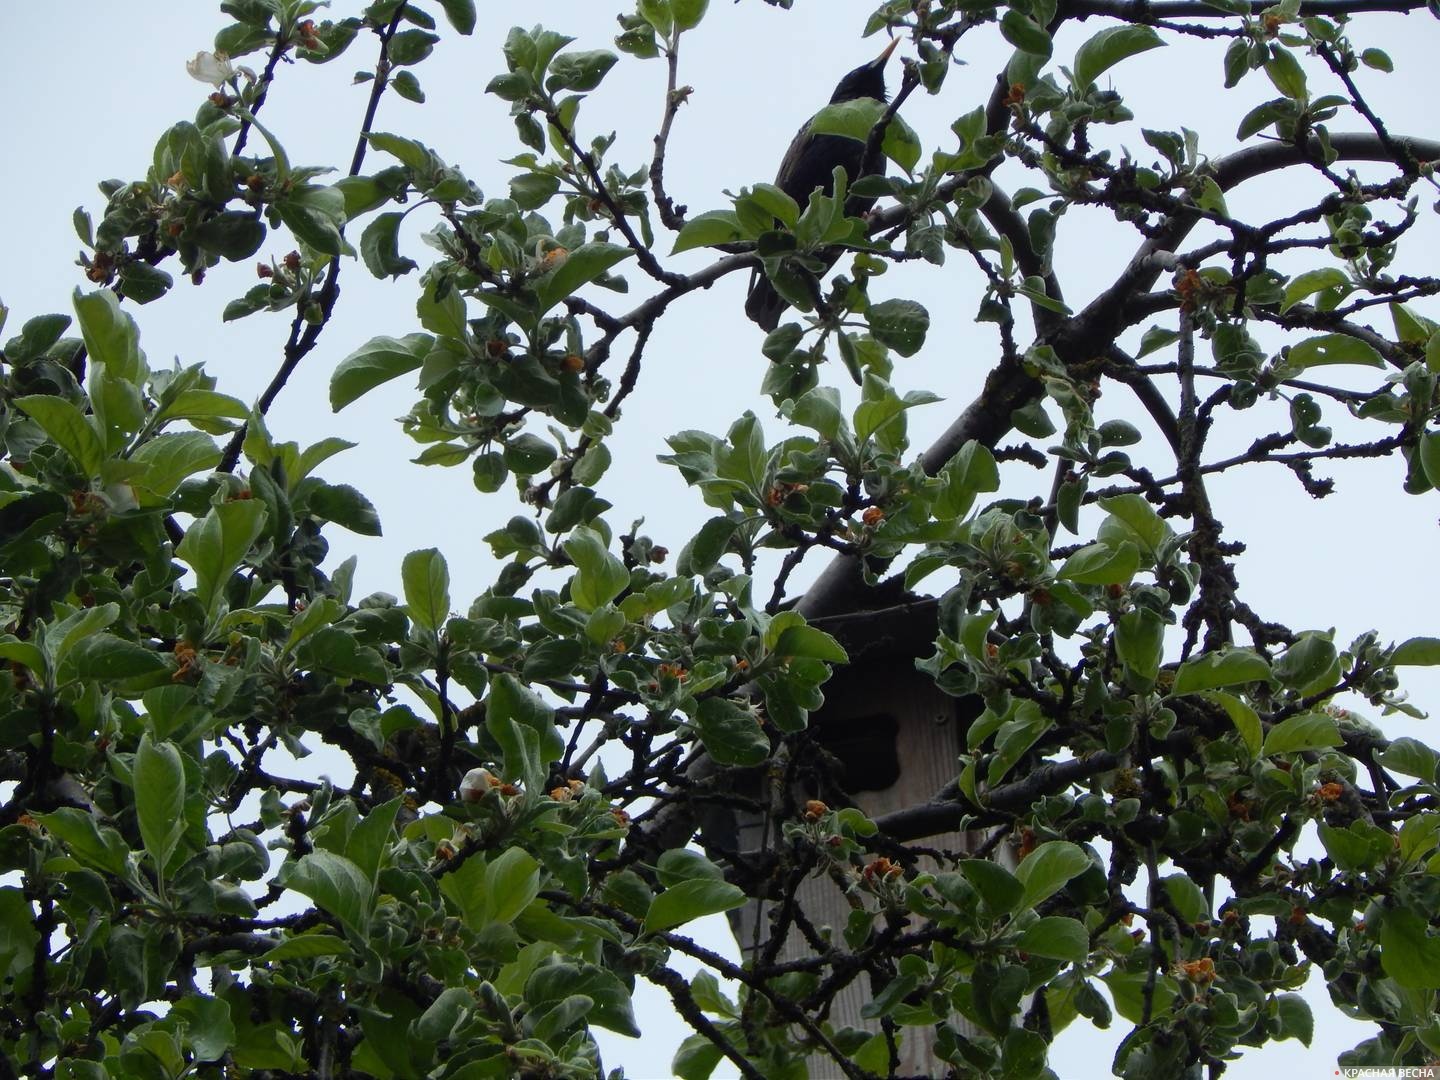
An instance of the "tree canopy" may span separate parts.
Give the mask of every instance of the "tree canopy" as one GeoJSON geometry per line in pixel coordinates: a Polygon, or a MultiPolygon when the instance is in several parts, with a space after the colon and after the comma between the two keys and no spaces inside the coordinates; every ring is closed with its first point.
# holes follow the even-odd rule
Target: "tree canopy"
{"type": "MultiPolygon", "coordinates": [[[[1345,477],[1424,500],[1440,485],[1440,330],[1424,243],[1436,216],[1440,141],[1393,129],[1365,89],[1395,67],[1371,24],[1384,11],[1434,33],[1435,0],[886,0],[853,34],[901,41],[888,102],[862,98],[821,108],[808,129],[884,153],[886,168],[798,199],[758,175],[737,192],[669,190],[671,133],[686,121],[685,61],[722,13],[701,0],[635,0],[611,40],[572,40],[556,4],[533,29],[497,25],[470,0],[377,0],[332,11],[311,0],[224,0],[213,45],[188,62],[198,86],[140,176],[101,182],[102,201],[75,212],[81,264],[66,313],[10,312],[0,374],[0,1076],[177,1080],[182,1076],[583,1077],[608,1073],[593,1032],[642,1033],[631,998],[640,980],[664,989],[690,1033],[673,1060],[679,1077],[899,1076],[904,1031],[954,1077],[1044,1078],[1052,1040],[1072,1021],[1122,1028],[1114,1074],[1136,1080],[1220,1075],[1237,1055],[1315,1031],[1303,984],[1319,971],[1336,1007],[1374,1029],[1341,1063],[1415,1065],[1440,1059],[1440,756],[1382,718],[1423,716],[1403,690],[1410,669],[1440,665],[1440,637],[1338,636],[1253,600],[1240,559],[1266,508],[1219,514],[1217,487],[1265,470],[1321,500],[1345,477]],[[328,406],[337,413],[380,389],[415,388],[401,425],[421,466],[468,470],[498,571],[477,596],[455,596],[438,547],[397,556],[390,591],[359,595],[356,560],[329,557],[335,531],[381,533],[372,498],[324,475],[351,443],[326,433],[322,407],[302,432],[266,423],[270,408],[348,319],[341,279],[381,279],[404,315],[332,367],[328,406]],[[950,781],[905,808],[868,817],[855,803],[822,719],[827,684],[861,642],[920,639],[903,657],[967,719],[950,781]],[[762,274],[792,308],[732,369],[755,395],[723,433],[689,428],[683,398],[662,416],[626,408],[656,362],[656,328],[717,318],[707,289],[762,274]],[[424,62],[463,36],[489,60],[474,87],[507,103],[513,123],[482,138],[510,172],[498,196],[378,109],[396,98],[427,108],[424,62]],[[140,338],[180,280],[228,292],[223,321],[270,320],[280,338],[270,384],[254,403],[228,393],[221,369],[151,363],[140,338]],[[1234,132],[1206,130],[1204,108],[1159,130],[1136,123],[1125,71],[1162,47],[1199,56],[1194,98],[1265,87],[1234,132]],[[349,159],[316,160],[266,126],[266,106],[304,67],[365,89],[349,159]],[[707,515],[693,536],[652,536],[612,511],[627,476],[610,451],[620,427],[641,427],[707,515]],[[629,64],[657,73],[659,123],[605,112],[590,96],[629,64]],[[739,964],[694,940],[695,921],[765,902],[739,964]],[[815,877],[837,882],[851,905],[843,924],[819,925],[799,897],[815,877]],[[974,400],[906,372],[923,357],[964,358],[974,400]],[[1067,277],[1064,247],[1092,244],[1097,220],[1109,259],[1067,277]],[[953,93],[961,62],[995,76],[980,100],[953,93]],[[911,445],[912,411],[949,422],[928,448],[911,445]],[[944,109],[948,131],[905,122],[925,97],[944,109]],[[855,984],[871,988],[859,1017],[836,1005],[855,984]],[[644,136],[643,157],[619,153],[615,129],[644,136]],[[958,829],[977,842],[949,851],[930,839],[958,829]]],[[[1375,537],[1417,555],[1336,575],[1422,575],[1428,536],[1375,537]]]]}

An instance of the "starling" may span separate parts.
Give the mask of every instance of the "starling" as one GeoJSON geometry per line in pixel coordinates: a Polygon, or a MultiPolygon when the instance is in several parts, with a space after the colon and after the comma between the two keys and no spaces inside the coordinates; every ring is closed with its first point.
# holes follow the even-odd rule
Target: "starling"
{"type": "MultiPolygon", "coordinates": [[[[836,166],[844,167],[849,182],[879,172],[883,166],[883,153],[878,150],[867,156],[865,144],[845,136],[810,133],[813,118],[803,126],[793,139],[777,172],[775,185],[793,198],[803,208],[814,190],[819,188],[827,195],[833,194],[833,171],[836,166]]],[[[876,59],[851,71],[840,80],[830,99],[830,105],[867,97],[883,102],[887,99],[884,77],[885,64],[898,43],[898,39],[891,41],[876,59]]],[[[768,332],[773,331],[789,302],[777,293],[762,270],[757,269],[752,275],[745,308],[747,316],[768,332]]],[[[846,201],[845,212],[853,216],[865,213],[875,203],[873,198],[852,197],[846,201]]]]}

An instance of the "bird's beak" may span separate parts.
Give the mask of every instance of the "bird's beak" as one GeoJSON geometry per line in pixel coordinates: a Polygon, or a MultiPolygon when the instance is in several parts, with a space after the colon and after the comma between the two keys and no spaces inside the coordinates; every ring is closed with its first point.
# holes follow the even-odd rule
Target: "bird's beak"
{"type": "Polygon", "coordinates": [[[872,61],[870,66],[877,68],[883,68],[888,60],[889,57],[894,51],[900,42],[900,38],[892,38],[889,43],[874,61],[872,61]]]}

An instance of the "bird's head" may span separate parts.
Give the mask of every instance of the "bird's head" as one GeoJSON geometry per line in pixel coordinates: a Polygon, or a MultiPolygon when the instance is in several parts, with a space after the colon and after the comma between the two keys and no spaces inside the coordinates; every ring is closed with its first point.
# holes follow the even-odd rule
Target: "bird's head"
{"type": "Polygon", "coordinates": [[[863,98],[872,98],[882,101],[887,99],[884,77],[884,71],[887,60],[900,41],[893,38],[876,59],[849,72],[839,82],[830,100],[832,104],[863,98]]]}

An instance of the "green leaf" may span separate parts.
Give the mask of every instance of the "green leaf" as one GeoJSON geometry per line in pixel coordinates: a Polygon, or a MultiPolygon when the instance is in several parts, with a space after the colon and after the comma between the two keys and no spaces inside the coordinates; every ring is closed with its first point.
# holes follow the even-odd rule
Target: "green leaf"
{"type": "Polygon", "coordinates": [[[1144,681],[1146,685],[1152,684],[1158,675],[1163,650],[1165,626],[1159,614],[1150,609],[1138,607],[1121,615],[1117,621],[1114,637],[1116,656],[1131,673],[1144,681]]]}
{"type": "Polygon", "coordinates": [[[165,420],[247,419],[250,414],[249,408],[236,398],[213,391],[198,389],[189,389],[164,402],[156,419],[165,420]]]}
{"type": "Polygon", "coordinates": [[[1074,581],[1078,584],[1095,585],[1127,584],[1139,569],[1141,557],[1136,546],[1128,542],[1123,542],[1117,547],[1102,543],[1091,544],[1075,552],[1066,560],[1057,573],[1058,579],[1074,581]]]}
{"type": "Polygon", "coordinates": [[[474,0],[440,0],[441,6],[449,22],[460,34],[468,36],[473,32],[476,24],[477,15],[474,0]]]}
{"type": "Polygon", "coordinates": [[[1380,928],[1381,964],[1387,974],[1403,987],[1419,990],[1440,989],[1440,937],[1428,933],[1428,918],[1408,908],[1386,910],[1380,928]]]}
{"type": "Polygon", "coordinates": [[[327,956],[348,955],[352,947],[341,938],[329,934],[317,933],[305,933],[287,939],[260,956],[261,962],[274,963],[288,959],[301,959],[327,956]]]}
{"type": "Polygon", "coordinates": [[[345,242],[339,230],[345,221],[343,192],[336,188],[317,185],[301,185],[293,189],[283,198],[273,204],[273,209],[298,240],[315,251],[329,256],[338,256],[345,252],[345,242]]]}
{"type": "Polygon", "coordinates": [[[940,471],[938,479],[942,485],[931,510],[936,520],[947,521],[962,517],[968,513],[978,493],[998,491],[999,485],[998,466],[990,449],[978,441],[969,440],[940,471]]]}
{"type": "Polygon", "coordinates": [[[14,399],[14,403],[33,419],[51,440],[72,457],[87,476],[98,477],[106,457],[104,445],[87,416],[68,400],[54,395],[31,395],[14,399]]]}
{"type": "Polygon", "coordinates": [[[856,98],[848,101],[826,105],[812,119],[808,127],[810,133],[816,135],[836,135],[863,143],[868,141],[870,132],[885,110],[885,104],[873,98],[856,98]]]}
{"type": "Polygon", "coordinates": [[[1432,488],[1440,484],[1440,433],[1428,431],[1421,433],[1418,450],[1418,454],[1422,470],[1432,488]]]}
{"type": "Polygon", "coordinates": [[[398,32],[390,38],[387,53],[392,63],[398,65],[412,65],[422,61],[431,54],[435,43],[439,40],[438,36],[422,29],[414,28],[398,32]]]}
{"type": "Polygon", "coordinates": [[[644,932],[657,933],[675,928],[707,915],[721,913],[743,905],[747,899],[741,889],[727,882],[698,878],[685,881],[667,890],[655,898],[644,920],[644,932]]]}
{"type": "Polygon", "coordinates": [[[1279,1039],[1296,1038],[1306,1047],[1310,1046],[1313,1038],[1314,1024],[1313,1015],[1309,1004],[1302,995],[1295,993],[1277,994],[1274,1000],[1280,1027],[1279,1039]]]}
{"type": "Polygon", "coordinates": [[[563,545],[566,553],[578,569],[571,581],[571,599],[582,611],[589,612],[613,600],[629,584],[630,574],[620,559],[609,552],[600,534],[587,527],[582,526],[574,529],[563,545]]]}
{"type": "Polygon", "coordinates": [[[1361,61],[1368,67],[1388,74],[1394,70],[1393,62],[1386,52],[1377,48],[1365,48],[1360,55],[1361,61]]]}
{"type": "Polygon", "coordinates": [[[832,663],[844,664],[850,661],[845,650],[833,636],[815,627],[807,625],[793,625],[783,630],[773,648],[775,654],[784,657],[808,657],[832,663]]]}
{"type": "Polygon", "coordinates": [[[549,67],[550,74],[546,80],[546,89],[552,93],[557,90],[588,91],[595,89],[618,59],[616,55],[606,50],[591,50],[562,53],[554,58],[549,67]]]}
{"type": "Polygon", "coordinates": [[[1440,663],[1440,638],[1424,637],[1415,637],[1407,640],[1396,647],[1390,657],[1389,663],[1396,666],[1432,666],[1440,663]]]}
{"type": "Polygon", "coordinates": [[[1032,955],[1063,960],[1079,964],[1084,963],[1089,954],[1089,937],[1083,925],[1076,919],[1064,917],[1043,917],[1025,930],[1016,944],[1017,948],[1032,955]]]}
{"type": "Polygon", "coordinates": [[[142,305],[162,297],[173,285],[173,277],[167,272],[142,262],[130,261],[123,265],[119,272],[119,288],[125,298],[142,305]]]}
{"type": "Polygon", "coordinates": [[[538,695],[524,686],[513,676],[507,673],[499,675],[492,683],[486,722],[513,723],[533,733],[533,748],[538,757],[533,764],[537,771],[526,776],[519,767],[520,762],[506,762],[507,766],[518,766],[510,769],[512,775],[520,775],[532,789],[544,781],[544,768],[564,752],[564,742],[556,729],[553,709],[538,695]]]}
{"type": "Polygon", "coordinates": [[[463,340],[467,331],[467,314],[465,300],[458,289],[452,287],[446,290],[442,298],[437,298],[437,285],[432,282],[427,287],[423,295],[417,300],[416,311],[423,328],[437,335],[463,340]]]}
{"type": "Polygon", "coordinates": [[[197,1062],[219,1061],[236,1042],[236,1033],[228,1003],[221,999],[188,994],[173,1005],[169,1015],[183,1019],[185,1026],[185,1039],[194,1053],[197,1062]]]}
{"type": "Polygon", "coordinates": [[[733,210],[716,210],[702,213],[687,220],[678,233],[671,255],[692,249],[743,240],[744,235],[737,216],[733,210]]]}
{"type": "Polygon", "coordinates": [[[510,198],[522,210],[538,210],[558,192],[560,187],[560,178],[547,172],[531,171],[511,178],[509,185],[510,198]]]}
{"type": "Polygon", "coordinates": [[[142,737],[133,762],[133,782],[137,821],[144,846],[154,862],[156,873],[163,877],[165,867],[178,845],[186,826],[184,811],[186,784],[183,764],[180,753],[171,742],[154,742],[147,731],[142,737]]]}
{"type": "Polygon", "coordinates": [[[903,441],[904,427],[903,414],[912,408],[942,400],[927,391],[909,391],[902,398],[882,379],[872,373],[867,373],[864,378],[862,401],[856,408],[852,420],[856,439],[862,444],[874,436],[883,445],[903,441]],[[898,436],[892,439],[886,432],[898,432],[898,436]]]}
{"type": "Polygon", "coordinates": [[[1272,57],[1265,65],[1266,73],[1279,91],[1287,97],[1298,102],[1303,102],[1307,97],[1307,83],[1305,74],[1299,62],[1291,51],[1276,44],[1272,49],[1272,57]]]}
{"type": "MultiPolygon", "coordinates": [[[[1398,848],[1403,864],[1409,865],[1427,857],[1434,851],[1440,838],[1440,813],[1432,811],[1411,818],[1402,825],[1398,839],[1398,848]]],[[[1434,755],[1432,750],[1432,773],[1434,755]]]]}
{"type": "Polygon", "coordinates": [[[93,815],[75,808],[65,807],[50,813],[35,815],[36,819],[55,837],[59,839],[79,861],[98,870],[118,876],[126,875],[130,846],[118,831],[108,826],[101,826],[93,815]]]}
{"type": "Polygon", "coordinates": [[[1385,768],[1418,778],[1426,783],[1432,783],[1436,780],[1437,767],[1440,757],[1435,750],[1418,740],[1408,737],[1402,737],[1393,740],[1379,756],[1379,760],[1385,768]]]}
{"type": "Polygon", "coordinates": [[[143,467],[143,471],[132,480],[132,485],[159,499],[164,499],[173,493],[183,480],[197,472],[208,470],[219,464],[223,454],[213,438],[201,432],[177,432],[158,435],[139,446],[131,456],[130,461],[143,467]]]}
{"type": "Polygon", "coordinates": [[[526,653],[522,668],[522,674],[527,681],[538,682],[567,676],[580,661],[583,651],[582,644],[574,639],[545,639],[532,645],[526,653]]]}
{"type": "Polygon", "coordinates": [[[1173,536],[1173,531],[1144,497],[1136,493],[1100,499],[1100,506],[1111,516],[1101,526],[1098,534],[1100,539],[1113,543],[1118,539],[1134,539],[1151,561],[1155,558],[1161,546],[1173,536]]]}
{"type": "Polygon", "coordinates": [[[1253,650],[1240,648],[1206,654],[1195,660],[1182,664],[1176,673],[1171,693],[1179,695],[1269,679],[1270,665],[1253,650]]]}
{"type": "Polygon", "coordinates": [[[698,878],[724,880],[724,871],[702,853],[691,849],[670,849],[661,854],[656,867],[658,879],[663,886],[670,887],[683,881],[698,878]]]}
{"type": "Polygon", "coordinates": [[[372,389],[394,378],[419,368],[433,345],[434,340],[429,334],[413,333],[400,339],[384,336],[376,337],[341,361],[332,374],[330,382],[330,403],[333,411],[338,411],[372,389]]]}
{"type": "Polygon", "coordinates": [[[1333,718],[1323,713],[1307,713],[1288,718],[1273,726],[1267,734],[1263,746],[1263,754],[1267,756],[1282,753],[1319,749],[1343,745],[1343,740],[1333,718]]]}
{"type": "MultiPolygon", "coordinates": [[[[0,977],[10,978],[29,971],[33,962],[33,950],[39,939],[34,910],[24,891],[20,888],[0,887],[0,977]]],[[[108,1080],[108,1074],[104,1074],[103,1080],[108,1080]]]]}
{"type": "Polygon", "coordinates": [[[92,362],[103,363],[111,374],[138,385],[145,375],[145,360],[139,346],[139,330],[133,318],[120,308],[118,296],[108,288],[84,295],[77,287],[73,295],[73,302],[87,352],[92,362]]]}
{"type": "Polygon", "coordinates": [[[0,641],[0,658],[22,666],[44,679],[50,669],[46,655],[40,648],[31,643],[18,640],[6,634],[0,641]]]}
{"type": "Polygon", "coordinates": [[[443,554],[436,548],[413,551],[406,555],[402,563],[402,577],[406,606],[412,620],[425,629],[433,633],[438,631],[448,617],[450,608],[448,568],[443,554]]]}
{"type": "Polygon", "coordinates": [[[1051,896],[1092,865],[1089,857],[1083,849],[1071,842],[1054,840],[1040,844],[1017,867],[1015,874],[1025,888],[1020,907],[1032,907],[1051,896]]]}
{"type": "Polygon", "coordinates": [[[558,456],[558,452],[550,442],[532,433],[527,432],[519,435],[509,441],[503,452],[503,460],[508,469],[522,476],[531,476],[549,468],[558,456]]]}
{"type": "Polygon", "coordinates": [[[176,550],[176,556],[195,570],[197,581],[196,590],[208,614],[216,614],[230,575],[238,567],[264,527],[267,514],[264,503],[257,499],[235,501],[212,507],[205,517],[191,524],[176,550]]]}
{"type": "Polygon", "coordinates": [[[387,851],[394,836],[394,824],[403,801],[402,797],[397,797],[372,809],[353,829],[344,849],[344,853],[372,883],[376,881],[387,851]]]}
{"type": "Polygon", "coordinates": [[[1346,334],[1334,333],[1310,338],[1291,347],[1283,360],[1288,369],[1303,370],[1317,366],[1339,364],[1357,364],[1371,367],[1382,368],[1386,365],[1379,353],[1369,344],[1346,334]]]}
{"type": "Polygon", "coordinates": [[[431,152],[422,144],[417,141],[384,132],[370,132],[367,137],[369,144],[381,151],[392,155],[413,171],[419,174],[429,173],[436,167],[436,161],[431,152]]]}
{"type": "Polygon", "coordinates": [[[1006,10],[1000,24],[1002,36],[1015,47],[1025,53],[1044,58],[1049,58],[1054,47],[1050,35],[1042,25],[1016,9],[1012,8],[1006,10]]]}
{"type": "Polygon", "coordinates": [[[1074,67],[1074,78],[1077,89],[1084,93],[1090,89],[1099,75],[1127,57],[1165,45],[1152,27],[1136,24],[1105,28],[1083,43],[1076,52],[1074,67]]]}
{"type": "Polygon", "coordinates": [[[1286,285],[1281,306],[1282,314],[1309,296],[1326,289],[1345,286],[1349,279],[1343,271],[1334,267],[1326,267],[1298,274],[1286,285]]]}
{"type": "Polygon", "coordinates": [[[673,14],[675,28],[680,31],[688,30],[697,26],[704,16],[708,7],[709,0],[670,0],[670,4],[673,14]]]}
{"type": "Polygon", "coordinates": [[[661,38],[670,36],[674,26],[674,19],[671,0],[639,0],[639,13],[661,38]]]}
{"type": "Polygon", "coordinates": [[[634,254],[629,248],[599,241],[584,244],[569,253],[563,262],[538,280],[535,287],[539,305],[539,311],[542,315],[584,285],[598,278],[616,264],[634,254]]]}
{"type": "MultiPolygon", "coordinates": [[[[4,344],[7,361],[18,366],[39,358],[58,342],[71,322],[70,316],[54,314],[34,317],[26,321],[19,336],[4,344]]],[[[3,325],[4,309],[0,306],[0,325],[3,325]]]]}
{"type": "Polygon", "coordinates": [[[964,859],[957,865],[960,872],[974,887],[989,910],[996,914],[1007,914],[1018,910],[1025,893],[1025,887],[1009,870],[988,859],[964,859]]]}
{"type": "Polygon", "coordinates": [[[1253,757],[1261,754],[1263,743],[1263,731],[1260,719],[1255,710],[1237,697],[1221,691],[1207,691],[1200,695],[1224,709],[1239,733],[1242,740],[1253,757]]]}
{"type": "Polygon", "coordinates": [[[68,682],[72,679],[95,679],[110,682],[132,678],[163,670],[167,665],[157,652],[138,643],[111,634],[99,633],[81,640],[70,653],[61,671],[61,682],[68,682]]]}
{"type": "Polygon", "coordinates": [[[286,886],[308,897],[324,910],[335,916],[348,929],[362,939],[367,931],[371,912],[372,888],[370,881],[357,865],[347,858],[327,850],[317,849],[293,864],[284,879],[286,886]]]}
{"type": "Polygon", "coordinates": [[[929,314],[924,306],[912,300],[890,299],[871,305],[866,314],[870,332],[875,339],[905,357],[912,356],[923,346],[930,322],[929,314]]]}
{"type": "Polygon", "coordinates": [[[750,191],[749,198],[789,229],[795,229],[801,215],[801,210],[795,199],[782,189],[772,184],[758,183],[750,191]]]}
{"type": "Polygon", "coordinates": [[[1280,120],[1292,119],[1296,108],[1287,98],[1279,98],[1263,102],[1252,109],[1243,117],[1237,128],[1237,139],[1244,140],[1280,120]]]}
{"type": "Polygon", "coordinates": [[[309,512],[319,518],[332,522],[360,535],[371,536],[381,536],[382,531],[378,512],[370,500],[352,486],[343,484],[320,484],[309,491],[306,505],[309,512]]]}
{"type": "Polygon", "coordinates": [[[362,234],[360,248],[361,257],[374,277],[378,279],[389,277],[396,278],[416,269],[418,265],[414,260],[400,255],[398,249],[398,234],[405,215],[401,212],[388,212],[376,216],[366,226],[362,234]]]}
{"type": "Polygon", "coordinates": [[[119,618],[119,604],[109,603],[77,611],[50,625],[45,636],[45,650],[53,664],[57,664],[65,660],[68,654],[86,640],[112,624],[119,618]]]}
{"type": "Polygon", "coordinates": [[[1189,876],[1182,874],[1173,874],[1161,879],[1171,903],[1184,920],[1192,924],[1210,919],[1209,904],[1199,886],[1189,876]]]}
{"type": "Polygon", "coordinates": [[[704,574],[713,568],[726,551],[738,527],[736,521],[722,516],[709,519],[686,545],[677,561],[677,571],[682,574],[704,574]]]}
{"type": "Polygon", "coordinates": [[[1318,827],[1318,833],[1324,849],[1341,872],[1354,873],[1366,870],[1373,866],[1378,858],[1366,837],[1350,830],[1334,827],[1323,821],[1318,827]]]}
{"type": "Polygon", "coordinates": [[[996,734],[996,753],[989,765],[986,778],[990,786],[996,786],[1053,724],[1053,720],[1045,715],[1031,702],[1025,702],[1016,713],[1015,718],[1002,724],[996,734]]]}
{"type": "Polygon", "coordinates": [[[509,925],[535,898],[541,886],[540,866],[533,856],[521,848],[510,847],[486,865],[484,879],[485,915],[488,922],[509,925]]]}
{"type": "Polygon", "coordinates": [[[761,728],[758,719],[750,710],[726,698],[711,697],[702,699],[698,704],[695,727],[706,750],[715,761],[722,765],[748,766],[757,765],[767,759],[770,753],[770,741],[761,728]]]}

